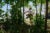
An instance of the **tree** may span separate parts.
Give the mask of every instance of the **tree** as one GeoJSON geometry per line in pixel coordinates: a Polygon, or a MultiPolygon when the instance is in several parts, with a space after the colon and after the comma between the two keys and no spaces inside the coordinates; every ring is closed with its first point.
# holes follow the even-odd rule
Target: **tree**
{"type": "Polygon", "coordinates": [[[48,0],[46,0],[46,10],[45,21],[45,33],[47,33],[47,23],[48,11],[48,0]]]}
{"type": "MultiPolygon", "coordinates": [[[[22,18],[22,12],[21,12],[21,7],[23,7],[23,12],[24,12],[24,6],[28,6],[29,1],[33,1],[33,5],[35,5],[36,8],[36,12],[37,12],[37,4],[40,3],[41,0],[4,0],[5,4],[7,4],[7,10],[8,10],[8,4],[10,4],[12,9],[10,10],[10,14],[11,14],[11,22],[10,19],[8,18],[9,15],[7,14],[8,12],[5,14],[6,20],[4,24],[5,25],[5,28],[4,29],[6,31],[10,30],[11,33],[18,33],[21,32],[22,33],[24,32],[24,33],[28,33],[26,32],[28,30],[29,27],[24,23],[24,13],[22,18]],[[6,30],[5,28],[7,28],[6,30]],[[23,32],[21,32],[22,30],[23,32]],[[23,18],[23,19],[22,19],[23,18]]],[[[30,20],[32,20],[32,18],[31,15],[29,15],[30,20]]],[[[37,15],[37,13],[36,14],[38,17],[35,18],[39,19],[38,21],[39,21],[40,19],[38,18],[39,16],[37,15]]],[[[43,3],[45,2],[45,0],[42,0],[43,3]]],[[[39,25],[38,24],[35,24],[39,26],[40,24],[39,25]]],[[[38,22],[39,24],[40,22],[38,22]]],[[[1,0],[0,1],[1,2],[1,0]]],[[[33,31],[31,30],[31,31],[33,31]]],[[[40,17],[41,18],[41,17],[40,17]]],[[[40,27],[41,28],[41,27],[40,27]]],[[[38,28],[37,28],[38,29],[38,28]]]]}

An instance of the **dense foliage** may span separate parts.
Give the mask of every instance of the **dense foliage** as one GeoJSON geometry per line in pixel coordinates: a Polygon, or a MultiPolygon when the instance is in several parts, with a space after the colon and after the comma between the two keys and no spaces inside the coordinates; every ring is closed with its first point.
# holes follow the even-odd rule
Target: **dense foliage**
{"type": "Polygon", "coordinates": [[[41,14],[41,18],[39,14],[37,14],[37,19],[34,19],[35,22],[34,33],[38,33],[36,32],[40,33],[44,33],[44,28],[45,24],[44,26],[45,22],[43,18],[44,18],[41,14]]]}
{"type": "MultiPolygon", "coordinates": [[[[8,33],[9,31],[10,33],[37,33],[38,32],[38,33],[44,33],[44,19],[43,19],[43,16],[40,14],[40,15],[38,15],[35,17],[34,22],[35,22],[35,25],[34,26],[29,26],[24,23],[24,16],[22,16],[23,15],[21,11],[21,7],[23,7],[24,8],[24,6],[28,6],[29,1],[33,2],[33,4],[36,7],[36,10],[37,10],[37,7],[36,6],[37,6],[37,4],[41,3],[41,0],[0,0],[0,16],[2,19],[0,19],[1,25],[3,25],[3,27],[2,27],[3,29],[2,30],[5,30],[3,31],[4,33],[8,33]],[[2,10],[2,8],[4,5],[7,4],[7,9],[6,12],[4,13],[4,10],[2,10]],[[8,10],[8,3],[11,6],[11,9],[10,10],[8,10]],[[4,13],[3,15],[2,13],[4,13]],[[9,15],[9,13],[11,14],[9,15]],[[29,31],[29,29],[31,30],[29,31]],[[32,32],[33,29],[33,32],[32,32]],[[37,19],[36,18],[37,17],[37,19]],[[2,23],[2,22],[4,22],[2,23]],[[9,11],[10,11],[10,12],[9,11]],[[8,13],[9,12],[9,13],[8,13]],[[6,32],[5,32],[6,31],[6,32]]],[[[31,14],[28,16],[29,17],[31,22],[33,22],[33,21],[31,21],[32,20],[33,16],[31,14]]],[[[42,3],[45,3],[45,0],[42,0],[42,3]]],[[[24,12],[24,9],[23,9],[23,12],[24,12]]],[[[42,11],[40,10],[40,12],[42,11]]],[[[42,8],[42,6],[41,7],[42,8]]],[[[50,1],[50,0],[49,0],[50,1]]],[[[41,4],[42,5],[42,4],[41,4]]]]}

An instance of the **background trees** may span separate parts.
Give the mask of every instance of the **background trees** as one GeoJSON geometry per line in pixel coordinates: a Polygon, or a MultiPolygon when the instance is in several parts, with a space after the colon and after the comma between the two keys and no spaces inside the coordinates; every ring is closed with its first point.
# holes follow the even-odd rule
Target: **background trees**
{"type": "MultiPolygon", "coordinates": [[[[24,33],[28,33],[29,32],[29,33],[33,33],[34,32],[34,33],[38,33],[36,31],[39,31],[40,30],[41,32],[39,32],[39,33],[44,33],[42,32],[44,29],[42,29],[44,23],[44,20],[41,14],[41,11],[42,11],[42,4],[45,4],[45,2],[46,0],[0,0],[0,16],[2,18],[2,17],[6,19],[3,19],[4,21],[3,22],[5,23],[3,24],[3,30],[7,31],[5,33],[8,33],[9,32],[9,33],[23,33],[24,32],[24,33]],[[29,26],[24,23],[24,7],[29,7],[29,5],[28,5],[29,1],[33,2],[33,6],[36,8],[36,17],[35,18],[36,20],[34,21],[35,22],[35,26],[34,27],[33,26],[29,26]],[[2,9],[1,10],[2,6],[4,6],[5,4],[7,4],[7,10],[6,13],[4,15],[2,15],[2,12],[5,10],[2,11],[2,9]],[[37,11],[37,6],[40,2],[41,6],[40,6],[40,15],[38,15],[38,13],[37,13],[38,11],[37,11]],[[10,10],[8,9],[8,4],[11,6],[11,9],[10,10]],[[23,14],[22,14],[21,9],[23,7],[23,14]],[[34,27],[36,28],[34,29],[34,27]],[[31,30],[29,31],[29,29],[31,30]],[[32,32],[33,29],[33,32],[32,32]],[[9,15],[9,14],[11,14],[9,15]],[[22,31],[24,31],[22,32],[22,31]],[[10,12],[9,12],[10,11],[10,12]],[[8,13],[9,12],[9,13],[8,13]],[[3,16],[4,16],[4,17],[3,16]]],[[[34,16],[31,17],[31,15],[29,16],[30,20],[33,20],[31,18],[34,16]]],[[[0,20],[1,20],[1,19],[0,20]]]]}

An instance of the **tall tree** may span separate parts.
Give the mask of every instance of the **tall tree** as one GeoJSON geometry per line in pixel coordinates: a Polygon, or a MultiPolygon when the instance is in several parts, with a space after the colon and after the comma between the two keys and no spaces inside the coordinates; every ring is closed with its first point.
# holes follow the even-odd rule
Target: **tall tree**
{"type": "Polygon", "coordinates": [[[47,23],[48,11],[48,0],[46,0],[46,10],[45,21],[45,33],[47,33],[47,23]]]}

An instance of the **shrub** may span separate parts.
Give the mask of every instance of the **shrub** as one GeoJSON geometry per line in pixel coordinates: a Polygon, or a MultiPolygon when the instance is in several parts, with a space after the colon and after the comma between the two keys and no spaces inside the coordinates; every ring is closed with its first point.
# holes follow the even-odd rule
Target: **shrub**
{"type": "Polygon", "coordinates": [[[38,13],[37,15],[34,19],[35,24],[34,29],[34,33],[38,33],[36,32],[40,33],[44,33],[44,20],[42,14],[41,17],[38,13]]]}

